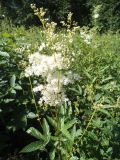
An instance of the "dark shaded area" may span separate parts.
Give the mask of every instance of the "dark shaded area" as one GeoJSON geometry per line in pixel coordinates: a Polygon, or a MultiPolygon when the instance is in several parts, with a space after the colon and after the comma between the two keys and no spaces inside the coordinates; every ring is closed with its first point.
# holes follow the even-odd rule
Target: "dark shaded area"
{"type": "Polygon", "coordinates": [[[120,26],[120,2],[117,0],[112,0],[108,1],[104,0],[97,1],[99,0],[73,0],[75,1],[69,0],[53,0],[55,1],[47,0],[40,0],[42,1],[36,0],[30,0],[32,1],[26,0],[19,0],[21,1],[15,0],[10,0],[12,1],[6,0],[7,1],[2,0],[0,3],[1,9],[1,18],[4,14],[5,16],[6,17],[11,18],[13,22],[17,25],[24,25],[28,27],[32,25],[38,25],[40,24],[39,19],[35,16],[34,15],[32,9],[30,8],[30,4],[35,3],[38,8],[41,7],[48,9],[47,14],[47,16],[49,19],[58,23],[62,20],[65,20],[66,17],[69,12],[72,12],[73,14],[74,19],[79,25],[84,26],[82,25],[87,25],[91,26],[92,24],[92,12],[94,8],[98,5],[102,5],[100,12],[101,17],[100,15],[98,22],[98,26],[99,25],[102,31],[111,30],[118,30],[120,26]]]}

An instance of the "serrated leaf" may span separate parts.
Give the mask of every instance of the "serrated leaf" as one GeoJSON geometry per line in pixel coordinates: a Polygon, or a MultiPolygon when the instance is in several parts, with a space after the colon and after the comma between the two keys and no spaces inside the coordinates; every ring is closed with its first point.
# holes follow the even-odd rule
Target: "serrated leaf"
{"type": "Polygon", "coordinates": [[[10,86],[13,88],[15,86],[16,76],[14,75],[13,74],[10,80],[10,86]]]}
{"type": "Polygon", "coordinates": [[[43,139],[44,141],[44,136],[36,129],[34,127],[30,127],[27,131],[27,133],[34,137],[38,139],[43,139]]]}
{"type": "Polygon", "coordinates": [[[20,152],[21,153],[26,153],[38,150],[43,150],[45,146],[45,143],[41,141],[36,141],[34,142],[33,142],[23,148],[20,152]]]}

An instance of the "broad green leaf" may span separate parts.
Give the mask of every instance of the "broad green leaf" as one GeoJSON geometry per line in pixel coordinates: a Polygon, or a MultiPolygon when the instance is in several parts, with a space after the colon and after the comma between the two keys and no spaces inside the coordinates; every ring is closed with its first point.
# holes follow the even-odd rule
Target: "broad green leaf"
{"type": "Polygon", "coordinates": [[[98,141],[98,139],[97,135],[93,132],[89,132],[89,137],[93,139],[94,140],[98,141]]]}
{"type": "Polygon", "coordinates": [[[17,85],[13,88],[17,90],[22,90],[22,87],[19,85],[17,85]]]}
{"type": "Polygon", "coordinates": [[[5,32],[1,35],[4,37],[8,37],[7,38],[11,37],[11,35],[9,33],[5,32]]]}
{"type": "Polygon", "coordinates": [[[75,89],[76,88],[69,88],[69,90],[74,92],[78,95],[80,95],[80,91],[75,89]]]}
{"type": "Polygon", "coordinates": [[[16,76],[13,74],[10,80],[10,86],[13,88],[15,86],[16,76]]]}
{"type": "Polygon", "coordinates": [[[62,128],[61,132],[63,132],[61,133],[71,141],[72,139],[72,137],[69,132],[66,128],[62,128]]]}
{"type": "Polygon", "coordinates": [[[27,131],[27,133],[38,139],[43,139],[44,141],[44,136],[36,129],[34,127],[30,127],[27,131]]]}
{"type": "Polygon", "coordinates": [[[54,141],[58,141],[59,137],[55,136],[51,136],[51,140],[54,141]]]}
{"type": "Polygon", "coordinates": [[[52,118],[48,116],[47,117],[47,118],[50,124],[55,128],[57,128],[57,124],[56,121],[52,118]]]}
{"type": "Polygon", "coordinates": [[[65,124],[65,128],[68,129],[72,127],[76,122],[77,124],[77,120],[75,119],[74,119],[70,121],[65,124]]]}
{"type": "Polygon", "coordinates": [[[73,137],[73,140],[76,135],[76,125],[74,125],[71,131],[72,139],[73,137]]]}
{"type": "Polygon", "coordinates": [[[0,51],[0,56],[6,57],[10,57],[10,55],[6,52],[0,51]]]}
{"type": "Polygon", "coordinates": [[[65,111],[64,106],[60,106],[60,114],[62,117],[65,113],[65,111]]]}
{"type": "Polygon", "coordinates": [[[111,117],[111,115],[107,110],[103,109],[101,109],[97,110],[108,116],[109,117],[111,117]]]}
{"type": "Polygon", "coordinates": [[[59,124],[58,122],[59,125],[58,126],[61,131],[64,127],[64,117],[62,118],[63,117],[59,118],[59,124]]]}
{"type": "Polygon", "coordinates": [[[12,89],[10,92],[13,94],[16,94],[16,90],[12,89]]]}
{"type": "Polygon", "coordinates": [[[54,149],[52,149],[49,155],[50,156],[50,160],[55,160],[55,154],[56,150],[54,149]]]}
{"type": "Polygon", "coordinates": [[[65,147],[64,147],[67,151],[71,153],[73,148],[74,141],[72,140],[68,141],[67,141],[63,144],[65,144],[65,147]]]}
{"type": "Polygon", "coordinates": [[[37,141],[33,142],[23,148],[20,152],[21,153],[26,153],[38,150],[43,150],[46,144],[47,143],[45,143],[42,141],[37,141]]]}
{"type": "Polygon", "coordinates": [[[79,93],[81,96],[82,94],[82,87],[81,89],[80,85],[78,85],[79,93]]]}
{"type": "Polygon", "coordinates": [[[60,131],[63,127],[64,129],[64,117],[65,111],[64,106],[60,106],[59,111],[59,116],[58,120],[59,118],[58,123],[58,128],[60,131]]]}
{"type": "Polygon", "coordinates": [[[43,120],[43,124],[42,128],[43,126],[43,131],[45,135],[49,135],[50,133],[49,129],[50,131],[49,126],[45,118],[43,120]]]}

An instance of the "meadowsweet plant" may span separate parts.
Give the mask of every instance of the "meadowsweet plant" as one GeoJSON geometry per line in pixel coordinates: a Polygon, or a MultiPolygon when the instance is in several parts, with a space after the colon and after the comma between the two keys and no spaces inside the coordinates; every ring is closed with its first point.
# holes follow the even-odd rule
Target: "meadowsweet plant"
{"type": "Polygon", "coordinates": [[[35,92],[39,92],[41,96],[40,97],[39,102],[38,102],[40,105],[45,104],[52,106],[54,106],[59,105],[59,106],[65,102],[70,102],[66,94],[65,93],[65,87],[70,84],[74,84],[74,81],[79,80],[80,76],[75,73],[72,72],[70,66],[71,62],[70,61],[71,52],[70,47],[71,46],[74,39],[74,35],[77,28],[78,27],[74,27],[71,32],[70,28],[72,24],[71,18],[72,16],[71,12],[70,15],[69,13],[67,20],[67,24],[63,23],[65,24],[63,25],[67,27],[67,35],[63,33],[60,36],[56,31],[56,26],[57,24],[53,22],[49,23],[47,19],[44,18],[45,14],[45,12],[43,8],[39,9],[37,9],[35,5],[31,5],[34,11],[35,15],[39,15],[38,16],[43,25],[43,29],[42,31],[44,40],[38,48],[38,51],[29,56],[29,64],[27,68],[25,69],[25,73],[26,77],[31,76],[35,76],[43,78],[44,82],[45,83],[39,84],[33,88],[34,93],[35,92]]]}
{"type": "MultiPolygon", "coordinates": [[[[46,116],[48,119],[43,118],[43,123],[41,127],[43,128],[43,134],[34,128],[31,128],[26,132],[39,140],[34,142],[23,148],[22,152],[29,152],[37,150],[43,150],[48,144],[52,146],[52,149],[49,154],[50,159],[53,160],[57,158],[62,160],[73,159],[75,152],[74,147],[76,139],[81,135],[81,130],[75,128],[78,122],[76,119],[71,117],[72,109],[70,100],[66,94],[66,90],[69,85],[73,85],[75,82],[80,80],[80,76],[76,72],[72,70],[71,65],[71,60],[74,61],[74,54],[72,49],[75,33],[80,28],[76,26],[72,27],[72,14],[70,13],[67,19],[67,23],[60,22],[66,27],[66,33],[60,33],[60,34],[56,32],[56,23],[52,22],[48,22],[48,20],[44,18],[45,14],[45,10],[43,8],[37,9],[35,5],[30,5],[33,9],[35,14],[39,17],[41,22],[43,26],[42,32],[43,40],[35,53],[28,55],[28,65],[25,70],[25,76],[31,78],[31,77],[39,79],[37,84],[31,87],[33,95],[35,94],[39,95],[39,99],[38,104],[40,107],[49,106],[51,107],[51,109],[55,108],[55,111],[51,110],[51,117],[46,116]],[[54,127],[54,132],[50,133],[50,126],[54,127]]],[[[37,109],[38,105],[36,108],[37,109]]]]}

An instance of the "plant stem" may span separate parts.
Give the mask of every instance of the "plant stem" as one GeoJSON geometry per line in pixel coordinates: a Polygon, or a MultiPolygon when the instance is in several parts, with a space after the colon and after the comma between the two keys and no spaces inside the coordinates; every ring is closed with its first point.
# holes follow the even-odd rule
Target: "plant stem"
{"type": "Polygon", "coordinates": [[[94,116],[97,110],[97,108],[95,108],[93,113],[92,114],[90,119],[82,135],[80,138],[80,142],[87,131],[89,127],[94,116]]]}
{"type": "Polygon", "coordinates": [[[40,124],[41,125],[39,113],[38,107],[36,101],[35,96],[33,90],[32,81],[31,83],[31,78],[29,76],[29,81],[31,89],[32,96],[34,100],[35,108],[38,116],[38,120],[40,124]]]}

